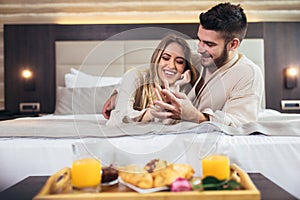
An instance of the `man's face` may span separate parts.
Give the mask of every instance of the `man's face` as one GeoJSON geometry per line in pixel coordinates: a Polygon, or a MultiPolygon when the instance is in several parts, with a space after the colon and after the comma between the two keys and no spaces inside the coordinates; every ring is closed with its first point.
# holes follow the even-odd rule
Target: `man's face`
{"type": "Polygon", "coordinates": [[[198,33],[197,35],[199,40],[198,47],[198,53],[200,53],[202,57],[201,58],[201,62],[202,66],[207,67],[220,67],[226,63],[228,59],[228,54],[227,45],[219,32],[214,31],[205,29],[200,25],[198,29],[198,33]]]}

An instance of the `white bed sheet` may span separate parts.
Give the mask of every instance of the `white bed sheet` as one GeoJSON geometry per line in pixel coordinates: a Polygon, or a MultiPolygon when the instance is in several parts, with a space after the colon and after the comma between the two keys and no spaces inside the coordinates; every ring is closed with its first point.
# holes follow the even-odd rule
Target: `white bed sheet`
{"type": "Polygon", "coordinates": [[[23,179],[29,176],[34,175],[49,175],[53,174],[65,166],[70,166],[71,160],[72,159],[71,144],[77,140],[73,139],[41,139],[19,138],[5,138],[0,140],[0,158],[1,162],[0,169],[0,191],[1,191],[23,179]]]}
{"type": "MultiPolygon", "coordinates": [[[[296,136],[267,136],[259,134],[246,136],[233,136],[218,132],[211,133],[202,133],[198,135],[192,134],[173,135],[139,136],[120,137],[107,139],[99,138],[94,138],[84,139],[90,142],[109,141],[116,150],[114,160],[121,164],[126,164],[134,162],[140,163],[145,162],[152,158],[159,157],[174,162],[188,162],[193,165],[197,173],[201,173],[201,163],[199,159],[206,154],[215,152],[227,154],[230,158],[231,162],[237,164],[248,172],[259,172],[298,198],[300,198],[300,192],[298,188],[300,177],[300,137],[296,136]],[[158,145],[162,150],[158,151],[158,145]],[[203,147],[203,141],[205,141],[205,145],[203,147]]],[[[71,144],[83,140],[72,138],[57,139],[53,138],[16,138],[8,137],[0,139],[0,159],[1,163],[0,168],[0,191],[1,191],[28,176],[37,175],[50,175],[62,168],[66,166],[71,166],[72,158],[71,144]]],[[[48,115],[36,120],[57,118],[62,119],[74,119],[74,116],[58,116],[48,115]]],[[[269,113],[262,115],[266,120],[269,113]]],[[[97,116],[97,119],[102,120],[102,116],[97,116]]],[[[80,116],[83,118],[88,118],[91,116],[80,116]]]]}
{"type": "MultiPolygon", "coordinates": [[[[237,164],[248,172],[259,172],[295,196],[299,198],[300,194],[298,187],[300,176],[299,170],[300,162],[300,138],[256,135],[250,136],[233,136],[223,135],[217,144],[218,152],[226,153],[230,158],[231,162],[237,164]]],[[[77,139],[35,139],[22,138],[18,139],[0,139],[0,157],[1,163],[0,170],[1,176],[0,189],[1,191],[28,176],[37,175],[50,175],[62,168],[66,166],[71,166],[72,158],[71,143],[80,141],[77,139]]],[[[192,164],[198,173],[201,172],[201,162],[195,157],[188,154],[188,156],[183,154],[182,157],[178,158],[177,162],[188,162],[192,164]]],[[[114,138],[115,142],[119,144],[133,147],[133,140],[126,138],[114,138]]],[[[184,144],[178,145],[177,150],[186,150],[184,144]]],[[[170,136],[158,136],[163,140],[170,136]]]]}

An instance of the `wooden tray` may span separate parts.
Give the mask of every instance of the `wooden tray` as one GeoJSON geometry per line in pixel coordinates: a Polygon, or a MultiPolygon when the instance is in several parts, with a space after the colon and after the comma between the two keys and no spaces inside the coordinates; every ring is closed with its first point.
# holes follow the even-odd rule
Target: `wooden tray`
{"type": "Polygon", "coordinates": [[[240,168],[234,164],[230,166],[234,172],[240,179],[241,184],[244,189],[240,190],[222,191],[200,191],[178,192],[172,192],[166,191],[147,194],[140,194],[121,184],[117,184],[112,186],[102,186],[101,193],[79,193],[57,194],[53,194],[54,191],[61,190],[70,190],[70,168],[64,168],[50,177],[49,178],[39,193],[35,196],[33,200],[77,200],[81,199],[88,200],[116,200],[120,199],[125,200],[134,200],[139,199],[146,200],[151,199],[160,200],[180,200],[184,198],[184,200],[194,200],[199,199],[204,200],[208,199],[221,200],[260,200],[260,193],[257,189],[248,175],[240,168]],[[63,184],[65,188],[61,188],[63,184]]]}

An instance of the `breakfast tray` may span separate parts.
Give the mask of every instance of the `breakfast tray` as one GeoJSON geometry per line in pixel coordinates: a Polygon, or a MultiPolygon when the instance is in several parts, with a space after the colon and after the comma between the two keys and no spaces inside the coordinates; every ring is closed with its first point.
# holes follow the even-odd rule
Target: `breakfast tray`
{"type": "Polygon", "coordinates": [[[102,186],[101,192],[97,193],[77,193],[57,194],[53,194],[53,191],[58,191],[63,192],[71,188],[70,172],[70,168],[64,168],[59,171],[53,175],[49,177],[47,181],[39,193],[35,196],[33,200],[77,200],[81,199],[88,200],[116,200],[120,199],[125,200],[135,200],[139,199],[146,200],[151,199],[160,200],[179,200],[183,199],[188,200],[193,200],[200,199],[204,200],[208,199],[221,200],[260,200],[260,193],[255,186],[249,176],[249,175],[236,165],[232,163],[231,168],[234,174],[237,175],[240,180],[240,184],[244,188],[240,190],[203,191],[174,192],[167,191],[155,192],[156,193],[141,194],[136,192],[124,185],[120,183],[116,184],[112,186],[102,186]]]}

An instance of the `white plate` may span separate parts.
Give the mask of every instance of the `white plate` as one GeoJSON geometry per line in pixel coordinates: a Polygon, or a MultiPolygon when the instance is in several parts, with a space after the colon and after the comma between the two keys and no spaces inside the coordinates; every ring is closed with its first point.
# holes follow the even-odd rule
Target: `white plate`
{"type": "Polygon", "coordinates": [[[143,194],[156,192],[160,191],[169,190],[170,188],[166,186],[164,187],[155,188],[145,189],[140,188],[128,183],[127,183],[124,181],[119,177],[119,182],[128,187],[139,193],[143,194]]]}
{"type": "Polygon", "coordinates": [[[117,184],[119,182],[118,178],[114,180],[109,182],[101,183],[101,186],[109,186],[117,184]]]}

